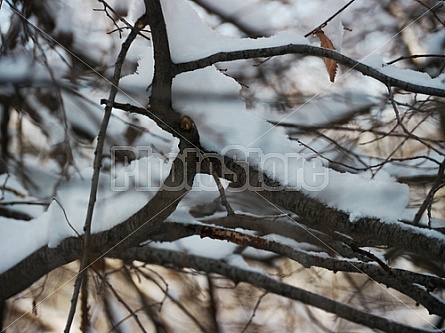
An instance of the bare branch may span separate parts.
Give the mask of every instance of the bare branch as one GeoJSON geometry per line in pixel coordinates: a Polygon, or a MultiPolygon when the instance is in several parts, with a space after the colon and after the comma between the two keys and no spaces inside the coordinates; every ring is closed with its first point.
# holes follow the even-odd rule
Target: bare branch
{"type": "Polygon", "coordinates": [[[402,56],[388,62],[386,62],[387,65],[391,65],[395,63],[400,61],[409,59],[426,58],[445,58],[445,55],[437,54],[414,54],[416,55],[402,56]]]}
{"type": "Polygon", "coordinates": [[[122,67],[127,53],[132,43],[135,39],[140,31],[147,25],[147,17],[145,13],[137,21],[123,45],[115,63],[115,69],[113,77],[111,81],[111,87],[107,105],[105,109],[104,115],[98,135],[98,139],[95,153],[93,173],[87,213],[84,228],[84,239],[82,254],[81,263],[77,277],[71,301],[71,306],[65,329],[65,333],[69,333],[76,308],[77,301],[85,270],[89,264],[89,258],[91,238],[91,226],[99,181],[100,170],[102,165],[103,148],[106,136],[106,132],[111,115],[114,100],[118,92],[118,87],[121,75],[122,67]]]}
{"type": "Polygon", "coordinates": [[[425,330],[404,325],[382,317],[371,314],[345,304],[340,303],[320,295],[284,283],[271,278],[265,274],[252,269],[231,265],[222,261],[199,256],[194,256],[175,251],[146,247],[130,248],[123,253],[118,253],[114,254],[115,257],[129,261],[137,260],[149,263],[163,265],[173,265],[177,267],[185,267],[209,273],[215,273],[226,277],[236,282],[246,282],[275,294],[299,301],[303,303],[337,315],[350,321],[387,332],[397,332],[404,333],[419,332],[426,333],[432,330],[425,330]]]}

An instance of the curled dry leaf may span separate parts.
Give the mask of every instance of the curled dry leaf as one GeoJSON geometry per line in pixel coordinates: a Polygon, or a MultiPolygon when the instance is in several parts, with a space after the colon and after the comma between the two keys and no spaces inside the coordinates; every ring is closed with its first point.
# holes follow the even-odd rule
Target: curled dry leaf
{"type": "MultiPolygon", "coordinates": [[[[334,60],[327,58],[323,58],[327,70],[330,78],[330,82],[334,82],[335,77],[337,69],[337,62],[334,60]]],[[[319,30],[315,32],[316,36],[320,39],[321,47],[328,49],[335,50],[335,48],[332,42],[325,34],[322,30],[319,30]]]]}

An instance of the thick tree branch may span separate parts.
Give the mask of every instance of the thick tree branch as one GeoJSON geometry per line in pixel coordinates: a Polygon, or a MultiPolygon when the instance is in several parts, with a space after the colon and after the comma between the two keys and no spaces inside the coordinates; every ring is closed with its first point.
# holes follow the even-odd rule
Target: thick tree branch
{"type": "Polygon", "coordinates": [[[146,110],[149,110],[150,116],[161,128],[169,132],[173,135],[186,142],[189,146],[197,148],[200,147],[199,142],[199,137],[194,130],[194,137],[190,137],[188,131],[182,132],[178,129],[181,127],[182,115],[172,108],[172,83],[175,67],[171,59],[169,42],[165,22],[161,5],[159,0],[144,0],[145,5],[148,16],[148,23],[151,29],[154,53],[154,75],[151,88],[151,92],[149,106],[146,110]]]}
{"type": "Polygon", "coordinates": [[[378,244],[399,247],[410,252],[415,253],[430,259],[442,262],[445,260],[445,236],[439,232],[430,230],[426,234],[425,229],[396,221],[386,222],[376,218],[364,218],[351,222],[347,213],[331,208],[320,202],[300,192],[289,189],[282,189],[282,186],[251,166],[242,166],[225,156],[225,167],[229,168],[223,174],[235,173],[239,182],[243,184],[248,184],[253,188],[271,188],[276,187],[277,191],[265,190],[256,192],[262,197],[272,203],[296,214],[305,221],[309,227],[331,234],[338,232],[348,235],[359,244],[378,244]]]}
{"type": "MultiPolygon", "coordinates": [[[[292,226],[280,228],[278,221],[274,219],[261,220],[259,219],[250,220],[250,223],[243,223],[243,215],[240,220],[238,215],[217,219],[201,221],[199,223],[208,223],[218,225],[222,225],[227,228],[240,228],[265,232],[261,225],[263,221],[266,226],[264,227],[271,230],[266,233],[275,234],[281,234],[280,230],[290,232],[282,235],[300,242],[305,242],[322,246],[328,244],[332,250],[333,239],[316,230],[310,230],[311,234],[305,233],[301,227],[294,224],[292,225],[299,230],[298,234],[294,233],[292,226]],[[322,242],[327,244],[320,244],[322,242]]],[[[161,226],[153,235],[152,239],[161,242],[169,242],[193,235],[201,235],[201,231],[204,226],[200,224],[193,224],[180,222],[164,221],[161,226]]],[[[424,286],[430,291],[436,288],[445,289],[445,279],[443,278],[428,274],[426,275],[409,271],[403,269],[391,268],[392,275],[402,281],[406,281],[424,286]]],[[[334,267],[321,266],[334,271],[341,271],[355,273],[367,272],[368,269],[374,272],[372,275],[381,273],[382,267],[373,263],[369,259],[362,262],[354,261],[354,265],[347,265],[343,260],[342,269],[338,266],[334,267]]],[[[350,258],[357,257],[362,261],[364,258],[339,241],[336,241],[335,250],[335,255],[339,255],[345,258],[350,258]],[[340,253],[338,251],[341,245],[342,249],[340,253]]],[[[253,243],[248,246],[254,246],[253,243]]],[[[309,230],[305,227],[304,230],[309,230]]],[[[378,278],[377,281],[381,282],[378,278]]]]}
{"type": "Polygon", "coordinates": [[[332,59],[343,65],[360,72],[365,76],[369,76],[381,82],[386,86],[396,87],[410,92],[419,93],[436,96],[445,97],[445,89],[431,87],[418,85],[389,76],[381,72],[377,69],[364,64],[335,51],[323,48],[305,44],[290,44],[282,46],[266,48],[226,52],[220,52],[201,59],[183,63],[176,64],[174,72],[175,76],[181,73],[187,72],[206,67],[219,62],[231,61],[243,59],[249,59],[263,57],[270,57],[288,54],[296,54],[309,55],[332,59]]]}
{"type": "Polygon", "coordinates": [[[162,9],[159,0],[144,0],[145,6],[148,13],[148,23],[151,29],[153,45],[154,61],[154,74],[150,99],[150,110],[155,114],[155,119],[160,127],[177,136],[176,128],[179,121],[180,115],[171,109],[171,91],[173,76],[173,66],[170,54],[170,50],[166,27],[162,9]]]}
{"type": "MultiPolygon", "coordinates": [[[[436,295],[431,295],[428,290],[445,287],[445,279],[431,276],[428,276],[399,269],[391,269],[387,270],[383,268],[375,262],[368,263],[357,260],[351,261],[318,255],[313,252],[307,252],[271,239],[245,233],[231,229],[212,226],[205,226],[200,224],[196,224],[164,222],[162,228],[170,224],[174,224],[173,229],[178,233],[182,231],[188,236],[193,234],[214,239],[225,240],[239,245],[251,247],[268,251],[296,261],[306,268],[315,267],[319,267],[327,269],[334,272],[343,272],[364,274],[374,281],[383,284],[396,290],[412,298],[415,302],[423,305],[431,314],[435,314],[441,316],[445,316],[445,306],[443,302],[437,299],[436,295]]],[[[360,258],[362,255],[356,253],[356,257],[360,258]]],[[[236,220],[236,215],[232,217],[236,220]]],[[[301,228],[300,232],[304,233],[301,228]]]]}
{"type": "MultiPolygon", "coordinates": [[[[344,243],[333,238],[317,230],[309,228],[305,225],[288,216],[270,217],[256,217],[249,215],[234,214],[234,215],[209,219],[199,220],[199,223],[221,226],[230,229],[240,228],[248,230],[255,230],[259,235],[270,234],[274,234],[283,236],[299,242],[312,244],[329,253],[334,253],[345,258],[357,258],[357,253],[344,243]]],[[[165,221],[153,236],[152,240],[163,241],[174,241],[191,235],[200,234],[195,227],[179,222],[165,221]]],[[[366,260],[366,258],[361,258],[361,260],[366,260]]]]}
{"type": "MultiPolygon", "coordinates": [[[[386,223],[374,218],[363,218],[355,222],[350,222],[348,214],[328,207],[321,203],[299,192],[287,190],[278,191],[264,191],[257,193],[272,202],[299,215],[310,227],[332,235],[338,232],[348,235],[359,243],[368,244],[371,239],[373,243],[399,247],[434,260],[444,261],[445,241],[443,235],[437,232],[438,237],[434,242],[424,233],[425,229],[396,222],[392,223],[386,223]]],[[[157,230],[161,222],[174,211],[179,200],[187,192],[175,191],[160,191],[146,206],[127,220],[108,231],[92,235],[92,250],[98,256],[103,254],[143,224],[144,226],[129,239],[121,245],[122,249],[135,245],[150,238],[153,232],[157,230]]],[[[0,297],[7,298],[12,296],[27,287],[39,278],[53,269],[78,258],[80,251],[80,243],[78,239],[71,238],[64,240],[56,249],[42,248],[0,276],[0,297]],[[25,278],[17,283],[15,276],[22,275],[26,271],[25,278]]],[[[249,181],[252,186],[258,188],[263,185],[257,179],[264,179],[268,187],[278,185],[264,175],[260,177],[257,170],[250,166],[247,173],[245,169],[226,157],[226,166],[235,173],[240,183],[249,181]]],[[[192,180],[193,169],[187,179],[192,180]]],[[[215,170],[220,171],[222,166],[216,166],[215,170]]],[[[177,174],[184,174],[183,168],[182,171],[177,170],[177,174]]],[[[429,233],[437,234],[433,230],[429,233]]]]}
{"type": "MultiPolygon", "coordinates": [[[[128,247],[135,246],[146,240],[175,209],[182,198],[191,187],[196,170],[193,166],[195,165],[195,156],[190,152],[185,156],[176,159],[173,164],[172,169],[163,186],[149,202],[136,213],[126,220],[110,229],[96,234],[91,235],[89,254],[92,258],[99,258],[106,257],[108,252],[112,249],[124,249],[128,247]],[[184,167],[188,163],[187,169],[184,167]]],[[[42,247],[7,271],[0,275],[0,299],[6,299],[13,296],[28,287],[34,282],[54,269],[81,257],[82,239],[72,237],[63,240],[56,248],[42,247]]]]}

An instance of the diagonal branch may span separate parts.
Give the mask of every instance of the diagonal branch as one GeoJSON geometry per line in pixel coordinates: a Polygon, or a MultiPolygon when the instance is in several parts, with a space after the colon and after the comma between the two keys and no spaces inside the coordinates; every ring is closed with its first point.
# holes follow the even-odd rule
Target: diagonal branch
{"type": "MultiPolygon", "coordinates": [[[[95,259],[92,263],[106,256],[110,250],[123,250],[128,247],[136,246],[147,239],[176,208],[180,201],[191,187],[196,170],[194,160],[196,156],[189,152],[185,157],[176,158],[169,175],[165,181],[163,186],[149,202],[137,212],[121,223],[108,230],[91,235],[89,255],[95,259]]],[[[0,275],[0,299],[6,299],[15,295],[28,287],[34,282],[54,269],[75,260],[80,258],[83,241],[79,238],[71,237],[64,240],[56,247],[52,248],[45,246],[36,251],[8,270],[0,275]]]]}
{"type": "Polygon", "coordinates": [[[251,27],[247,24],[244,23],[241,19],[237,19],[234,15],[230,15],[219,9],[215,6],[210,3],[211,2],[200,0],[191,0],[195,3],[204,9],[208,12],[221,18],[223,22],[232,24],[234,26],[247,36],[251,38],[257,38],[267,36],[266,32],[260,31],[251,27]]]}
{"type": "Polygon", "coordinates": [[[374,281],[383,284],[396,290],[406,295],[411,298],[417,303],[423,305],[432,314],[436,314],[440,316],[445,316],[445,307],[443,302],[433,295],[428,291],[437,288],[441,288],[445,286],[445,279],[437,277],[415,273],[400,269],[384,269],[379,265],[374,262],[367,263],[359,260],[360,255],[356,254],[357,259],[352,261],[325,256],[302,250],[297,247],[293,247],[271,239],[253,235],[231,229],[213,226],[206,226],[199,224],[165,222],[163,228],[167,224],[172,224],[175,231],[179,233],[182,229],[190,235],[193,234],[214,239],[225,240],[239,245],[251,247],[268,251],[296,261],[306,268],[315,267],[321,267],[334,272],[338,272],[359,273],[364,274],[374,281]]]}
{"type": "Polygon", "coordinates": [[[292,299],[337,315],[352,322],[387,332],[411,333],[412,332],[432,332],[429,330],[425,330],[404,325],[385,318],[362,311],[350,306],[325,297],[285,283],[274,279],[262,273],[247,267],[235,266],[220,260],[207,258],[208,257],[190,255],[180,252],[155,248],[146,247],[130,248],[122,253],[112,253],[117,258],[123,259],[128,262],[135,260],[153,264],[166,265],[173,265],[176,267],[185,267],[209,273],[215,273],[226,277],[236,282],[246,282],[270,292],[292,299]]]}
{"type": "MultiPolygon", "coordinates": [[[[199,136],[194,126],[182,126],[180,115],[171,108],[171,86],[172,78],[168,42],[161,8],[158,0],[146,0],[147,11],[151,14],[142,16],[136,23],[134,29],[124,44],[116,64],[116,69],[109,98],[106,103],[105,114],[98,140],[97,150],[94,167],[95,175],[100,168],[102,148],[105,137],[105,131],[117,91],[117,86],[120,76],[120,70],[129,46],[140,30],[148,23],[151,27],[153,44],[155,49],[155,74],[152,87],[151,108],[157,115],[159,120],[163,121],[169,127],[169,131],[182,138],[180,142],[180,152],[186,152],[175,160],[170,173],[160,191],[142,208],[125,221],[108,230],[88,236],[95,199],[97,186],[92,185],[87,218],[85,228],[85,241],[72,237],[63,240],[56,248],[42,247],[5,272],[0,275],[0,299],[6,299],[25,289],[41,277],[58,267],[80,258],[82,254],[82,248],[88,248],[83,253],[91,258],[105,257],[107,252],[117,247],[123,249],[129,246],[135,246],[149,238],[150,234],[158,228],[161,222],[173,212],[182,198],[190,190],[196,171],[196,155],[199,144],[199,136]],[[164,71],[165,66],[169,67],[164,71]]],[[[84,260],[81,272],[89,261],[84,260]]],[[[93,182],[97,181],[98,176],[94,177],[93,182]]]]}
{"type": "Polygon", "coordinates": [[[396,87],[410,92],[419,93],[436,96],[445,97],[445,89],[437,88],[415,84],[399,79],[395,78],[383,73],[377,69],[355,60],[333,50],[323,48],[305,44],[291,44],[287,45],[274,47],[215,53],[207,57],[192,61],[176,64],[174,74],[177,75],[181,73],[192,71],[198,69],[207,67],[216,63],[221,62],[264,57],[270,57],[288,54],[297,54],[308,55],[332,59],[343,65],[360,72],[366,76],[369,76],[381,82],[387,86],[396,87]]]}
{"type": "Polygon", "coordinates": [[[250,166],[241,166],[228,157],[224,157],[225,166],[219,166],[227,169],[222,174],[235,173],[240,184],[249,184],[252,188],[271,189],[255,192],[260,196],[278,206],[297,214],[303,220],[307,226],[324,232],[333,234],[337,232],[350,236],[359,244],[378,244],[399,247],[413,253],[441,262],[445,261],[445,236],[439,232],[418,227],[395,221],[383,221],[377,218],[365,217],[351,223],[348,213],[327,206],[323,203],[300,192],[285,188],[261,172],[250,166]]]}

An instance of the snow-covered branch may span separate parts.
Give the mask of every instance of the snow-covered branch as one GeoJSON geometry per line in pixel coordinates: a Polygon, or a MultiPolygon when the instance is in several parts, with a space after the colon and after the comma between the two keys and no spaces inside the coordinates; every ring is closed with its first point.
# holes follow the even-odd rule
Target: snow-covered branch
{"type": "MultiPolygon", "coordinates": [[[[191,186],[195,170],[191,167],[184,171],[184,163],[177,159],[173,164],[170,174],[164,182],[164,187],[169,189],[160,189],[156,195],[137,212],[133,214],[126,220],[107,230],[92,234],[88,254],[90,258],[99,258],[107,254],[110,250],[125,249],[131,246],[135,246],[140,243],[146,241],[147,237],[158,229],[160,225],[176,208],[180,201],[188,191],[188,187],[184,187],[180,190],[174,191],[168,190],[182,185],[185,180],[191,186]]],[[[18,293],[55,268],[68,263],[81,257],[83,242],[80,238],[69,237],[63,240],[55,247],[44,246],[17,263],[0,275],[0,299],[6,299],[18,293]],[[21,280],[17,281],[17,276],[21,276],[21,280]]],[[[189,159],[194,160],[193,154],[188,154],[189,159]]],[[[55,221],[56,225],[62,221],[55,221]]]]}
{"type": "Polygon", "coordinates": [[[280,46],[224,52],[219,52],[203,58],[187,62],[179,63],[175,64],[175,75],[182,73],[192,71],[210,66],[216,63],[243,59],[266,58],[288,54],[292,54],[314,56],[332,59],[343,65],[381,82],[386,86],[395,87],[411,92],[425,94],[435,96],[445,97],[445,87],[440,81],[429,78],[427,74],[406,70],[404,79],[398,74],[404,71],[393,66],[387,65],[372,56],[359,61],[353,59],[337,51],[306,44],[290,44],[280,46]]]}
{"type": "MultiPolygon", "coordinates": [[[[348,213],[328,207],[323,203],[300,192],[284,189],[280,190],[261,191],[257,193],[277,205],[295,213],[310,227],[316,229],[333,233],[338,232],[349,236],[361,245],[379,245],[396,246],[439,261],[445,260],[445,235],[437,231],[410,225],[402,222],[365,217],[352,221],[348,213]]],[[[248,183],[257,188],[266,186],[272,189],[281,186],[264,174],[258,175],[259,171],[249,166],[249,172],[245,172],[245,169],[226,157],[225,162],[227,167],[236,173],[240,183],[248,183]],[[259,183],[258,179],[264,179],[264,184],[259,183]]]]}
{"type": "MultiPolygon", "coordinates": [[[[345,260],[345,257],[338,259],[331,257],[326,252],[306,251],[300,249],[301,245],[292,237],[286,236],[280,237],[275,234],[261,237],[228,228],[213,226],[205,226],[201,224],[164,222],[161,228],[167,236],[185,237],[195,234],[203,238],[208,237],[214,239],[225,240],[242,246],[246,246],[271,252],[281,256],[289,258],[299,263],[306,268],[319,267],[335,272],[342,272],[366,274],[371,280],[385,285],[407,295],[415,301],[427,308],[430,312],[441,316],[445,316],[445,306],[443,302],[438,300],[436,296],[431,294],[430,291],[445,286],[445,279],[398,269],[392,269],[387,266],[382,267],[370,257],[363,260],[361,253],[355,252],[356,259],[345,260]]],[[[312,241],[320,239],[310,231],[304,226],[299,225],[300,233],[312,236],[312,241]]],[[[229,216],[234,222],[242,220],[244,216],[229,216]]],[[[332,251],[331,245],[334,241],[329,241],[323,244],[332,251]]],[[[162,242],[168,239],[156,238],[162,242]]],[[[239,228],[241,223],[237,223],[239,228]]],[[[355,251],[351,247],[351,252],[355,251]]]]}

